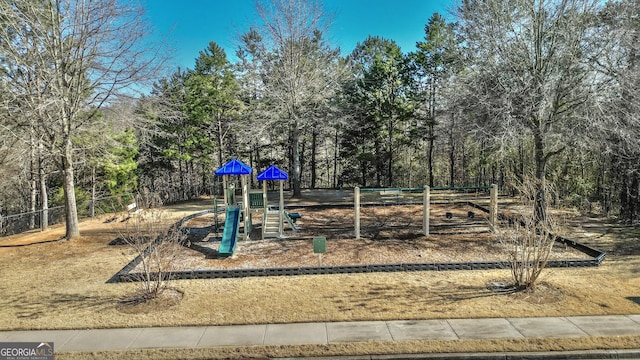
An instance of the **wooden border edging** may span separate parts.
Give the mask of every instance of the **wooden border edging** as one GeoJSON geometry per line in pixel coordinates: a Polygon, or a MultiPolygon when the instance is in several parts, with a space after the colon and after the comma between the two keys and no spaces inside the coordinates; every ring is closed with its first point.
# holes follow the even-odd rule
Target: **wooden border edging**
{"type": "MultiPolygon", "coordinates": [[[[467,262],[445,263],[415,263],[381,264],[339,266],[298,267],[286,268],[267,268],[245,269],[184,271],[172,272],[169,277],[174,280],[231,278],[252,277],[281,276],[318,275],[364,273],[395,272],[436,271],[479,270],[486,270],[507,269],[509,266],[508,262],[498,261],[494,262],[467,262]]],[[[563,268],[596,267],[601,263],[596,259],[581,260],[575,259],[573,260],[552,260],[547,263],[547,268],[563,268]]],[[[137,273],[119,273],[117,279],[121,282],[137,281],[141,275],[137,273]]]]}

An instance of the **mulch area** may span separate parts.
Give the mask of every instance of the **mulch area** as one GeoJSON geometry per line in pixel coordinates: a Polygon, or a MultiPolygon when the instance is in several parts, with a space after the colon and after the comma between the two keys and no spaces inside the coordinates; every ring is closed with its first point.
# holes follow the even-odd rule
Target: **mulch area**
{"type": "MultiPolygon", "coordinates": [[[[283,267],[319,266],[319,256],[313,252],[313,237],[324,236],[327,240],[326,252],[322,257],[322,266],[333,266],[372,264],[493,261],[507,260],[507,256],[503,247],[489,228],[487,215],[464,204],[431,205],[430,236],[424,236],[422,232],[422,205],[361,207],[361,239],[354,239],[354,211],[350,208],[306,208],[297,210],[303,216],[296,224],[301,230],[293,232],[287,225],[284,239],[260,240],[260,213],[253,215],[254,229],[248,241],[238,241],[234,256],[218,260],[217,249],[220,243],[213,228],[214,214],[189,220],[184,226],[189,229],[189,242],[191,246],[180,252],[175,263],[178,271],[283,267]]],[[[551,254],[551,259],[588,259],[587,255],[557,243],[551,254]]],[[[224,225],[224,214],[219,214],[218,223],[224,225]]]]}

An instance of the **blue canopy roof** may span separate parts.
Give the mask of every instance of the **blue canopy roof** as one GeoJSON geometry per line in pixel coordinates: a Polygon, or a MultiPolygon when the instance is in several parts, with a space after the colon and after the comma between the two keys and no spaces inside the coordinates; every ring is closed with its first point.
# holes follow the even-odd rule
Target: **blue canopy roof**
{"type": "Polygon", "coordinates": [[[230,175],[247,175],[251,174],[253,169],[249,166],[234,158],[215,171],[215,176],[230,175]]]}
{"type": "Polygon", "coordinates": [[[288,174],[274,165],[272,165],[262,172],[257,176],[257,180],[261,181],[270,180],[287,180],[288,178],[288,174]]]}

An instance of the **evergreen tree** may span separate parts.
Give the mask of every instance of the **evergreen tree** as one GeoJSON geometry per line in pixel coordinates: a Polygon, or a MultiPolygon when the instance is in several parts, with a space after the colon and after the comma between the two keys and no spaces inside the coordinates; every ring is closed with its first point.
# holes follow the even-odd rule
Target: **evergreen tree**
{"type": "Polygon", "coordinates": [[[440,95],[446,77],[451,71],[458,59],[456,42],[452,24],[448,24],[438,13],[434,13],[425,26],[425,35],[424,40],[416,43],[417,51],[409,54],[411,61],[414,100],[416,103],[414,115],[417,121],[416,128],[419,137],[427,140],[427,165],[429,186],[434,186],[434,143],[436,139],[437,112],[444,109],[443,100],[440,95]]]}
{"type": "Polygon", "coordinates": [[[224,50],[214,42],[210,42],[209,46],[201,52],[196,60],[194,72],[190,72],[185,82],[186,93],[185,102],[185,108],[189,121],[189,126],[192,130],[187,141],[193,157],[206,164],[210,162],[209,156],[216,150],[218,167],[225,162],[225,151],[228,151],[229,145],[225,141],[233,132],[233,122],[240,105],[239,96],[239,88],[231,65],[227,59],[224,50]]]}
{"type": "Polygon", "coordinates": [[[346,84],[345,93],[351,105],[353,121],[347,125],[346,133],[357,134],[358,138],[345,138],[344,150],[352,153],[360,162],[361,172],[365,181],[367,163],[371,162],[374,168],[376,186],[394,186],[394,153],[396,145],[396,139],[399,135],[399,124],[408,118],[409,110],[409,105],[406,98],[406,76],[405,59],[398,45],[392,40],[370,36],[363,42],[358,44],[349,57],[354,77],[346,84]],[[361,143],[349,143],[355,141],[361,143]]]}

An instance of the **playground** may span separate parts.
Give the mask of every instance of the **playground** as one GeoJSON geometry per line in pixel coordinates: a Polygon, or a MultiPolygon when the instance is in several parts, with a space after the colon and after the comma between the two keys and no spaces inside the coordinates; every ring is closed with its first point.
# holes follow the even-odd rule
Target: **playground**
{"type": "MultiPolygon", "coordinates": [[[[308,198],[305,204],[286,205],[282,184],[288,177],[287,173],[272,165],[256,177],[263,184],[261,192],[249,190],[247,178],[254,170],[237,159],[233,159],[215,172],[224,179],[224,199],[213,199],[213,210],[196,214],[180,224],[189,237],[171,265],[176,278],[254,276],[317,273],[422,270],[449,270],[503,268],[509,256],[508,249],[497,239],[494,229],[501,226],[498,216],[498,195],[496,187],[422,188],[356,188],[351,191],[339,190],[325,192],[314,200],[308,198]],[[225,275],[210,271],[267,269],[267,272],[238,272],[225,275]],[[278,181],[279,191],[267,192],[267,181],[278,181]],[[228,182],[232,176],[240,177],[241,192],[228,182]],[[305,270],[316,266],[319,270],[305,270]],[[222,211],[218,202],[225,204],[222,211]],[[290,272],[282,269],[298,269],[290,272]]],[[[605,257],[595,249],[575,247],[573,241],[554,243],[550,256],[551,263],[561,267],[597,266],[605,257]]],[[[140,271],[139,266],[133,267],[134,262],[118,274],[120,281],[127,281],[140,271]]],[[[508,211],[504,202],[501,210],[508,211]]]]}
{"type": "MultiPolygon", "coordinates": [[[[483,261],[498,261],[506,259],[507,255],[490,230],[487,216],[475,210],[472,220],[467,214],[474,209],[466,205],[454,204],[450,205],[434,205],[431,209],[431,234],[425,237],[422,233],[421,205],[402,205],[367,207],[362,209],[362,238],[354,239],[354,209],[345,207],[308,207],[295,210],[302,214],[302,218],[296,222],[299,231],[285,230],[286,239],[259,240],[259,229],[253,231],[251,238],[255,235],[258,240],[239,241],[234,256],[218,260],[217,249],[220,243],[211,231],[212,215],[201,216],[188,221],[183,226],[189,230],[190,247],[181,253],[176,263],[178,271],[190,270],[297,267],[319,266],[318,255],[313,252],[313,237],[326,237],[326,251],[322,258],[322,266],[410,263],[449,263],[483,261]],[[451,218],[447,218],[447,213],[451,213],[451,218]]],[[[587,255],[570,247],[557,244],[551,254],[552,259],[588,259],[587,255]]]]}

